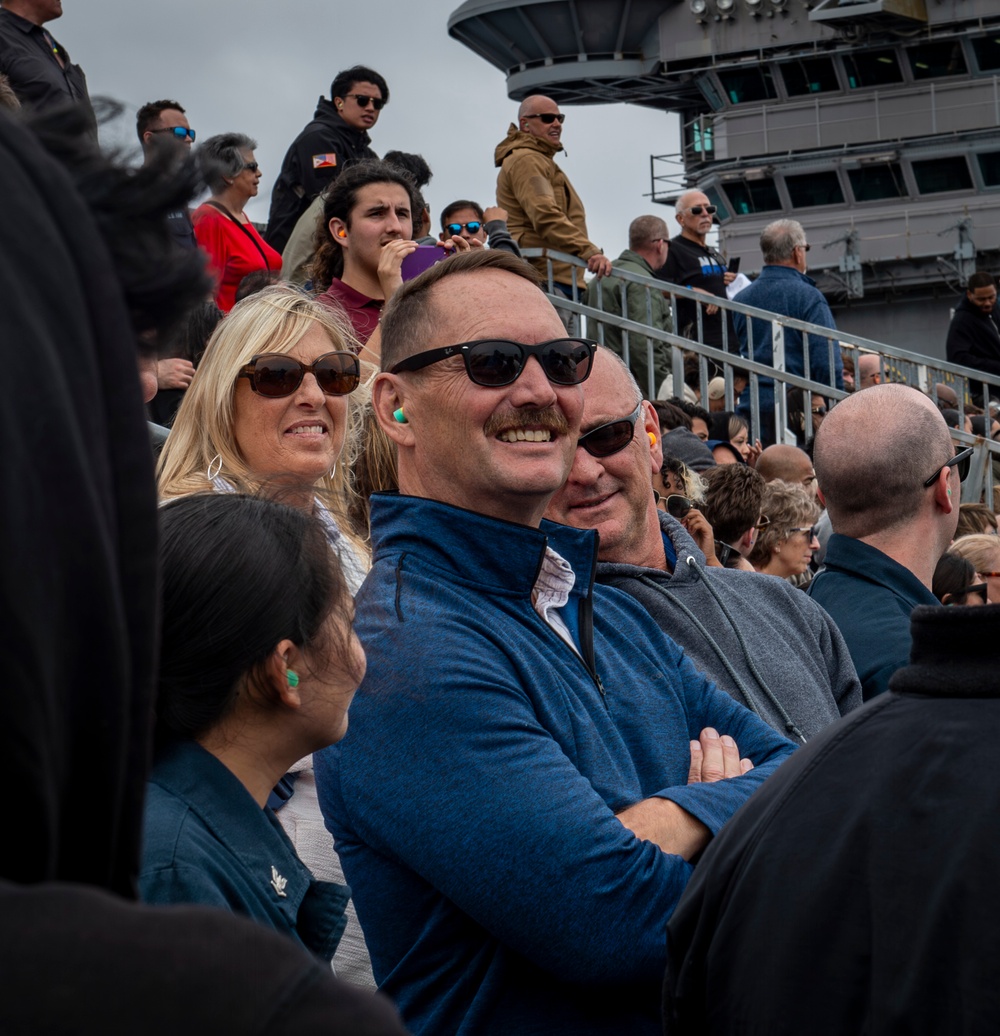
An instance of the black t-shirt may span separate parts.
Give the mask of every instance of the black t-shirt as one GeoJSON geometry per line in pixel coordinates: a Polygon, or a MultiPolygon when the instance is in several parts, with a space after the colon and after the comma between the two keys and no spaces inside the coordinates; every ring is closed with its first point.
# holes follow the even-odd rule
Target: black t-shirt
{"type": "MultiPolygon", "coordinates": [[[[725,260],[718,251],[679,235],[670,240],[666,264],[656,273],[659,278],[679,286],[702,289],[721,298],[726,298],[724,275],[727,268],[725,260]]],[[[677,298],[676,302],[677,314],[676,325],[680,334],[698,340],[695,303],[689,299],[677,298]]],[[[709,317],[702,308],[702,341],[710,346],[723,347],[722,311],[709,317]]],[[[739,353],[738,341],[730,317],[728,331],[728,352],[739,353]]]]}

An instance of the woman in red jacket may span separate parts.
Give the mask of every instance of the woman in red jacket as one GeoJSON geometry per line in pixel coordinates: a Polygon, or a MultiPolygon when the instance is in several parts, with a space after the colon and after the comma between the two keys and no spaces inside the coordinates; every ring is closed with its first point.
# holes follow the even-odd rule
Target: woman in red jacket
{"type": "Polygon", "coordinates": [[[208,254],[212,271],[216,279],[215,302],[225,314],[233,307],[238,286],[247,274],[257,271],[273,271],[276,279],[281,270],[281,256],[262,239],[243,210],[249,200],[257,195],[261,173],[254,155],[255,141],[240,133],[225,133],[208,138],[199,149],[199,159],[212,196],[194,211],[192,220],[199,245],[208,254]]]}

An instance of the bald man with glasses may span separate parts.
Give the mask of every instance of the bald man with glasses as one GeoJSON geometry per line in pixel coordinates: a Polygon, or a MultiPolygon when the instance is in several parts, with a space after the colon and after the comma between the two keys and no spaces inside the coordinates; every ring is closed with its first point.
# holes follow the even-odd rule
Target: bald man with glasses
{"type": "MultiPolygon", "coordinates": [[[[508,212],[508,229],[520,248],[548,248],[576,256],[586,261],[588,270],[601,278],[611,273],[611,262],[588,236],[584,206],[568,178],[553,159],[563,148],[561,140],[565,117],[555,100],[541,95],[532,95],[520,103],[517,125],[511,123],[506,137],[495,149],[495,164],[499,169],[497,184],[497,204],[508,212]]],[[[555,288],[568,298],[572,298],[574,285],[581,300],[586,287],[583,270],[566,263],[553,262],[552,273],[555,288]]],[[[547,279],[546,259],[533,259],[532,264],[547,279]]],[[[572,334],[578,325],[578,319],[567,316],[563,321],[572,334]]]]}

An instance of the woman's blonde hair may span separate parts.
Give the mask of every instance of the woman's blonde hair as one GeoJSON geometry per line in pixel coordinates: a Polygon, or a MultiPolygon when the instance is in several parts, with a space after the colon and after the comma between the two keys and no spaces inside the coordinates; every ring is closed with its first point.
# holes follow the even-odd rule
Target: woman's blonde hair
{"type": "Polygon", "coordinates": [[[990,534],[971,534],[956,539],[949,548],[948,552],[968,560],[974,566],[976,573],[990,572],[1000,570],[1000,537],[990,534]]]}
{"type": "MultiPolygon", "coordinates": [[[[249,469],[234,438],[234,396],[238,372],[258,353],[289,353],[309,330],[318,324],[330,338],[331,350],[356,351],[358,345],[346,320],[324,305],[290,287],[277,284],[239,302],[219,324],[211,338],[195,376],[178,411],[156,468],[160,498],[167,499],[212,489],[209,469],[242,492],[256,493],[262,485],[249,469]]],[[[317,495],[334,516],[347,515],[352,491],[350,473],[356,455],[361,415],[369,391],[364,383],[347,397],[347,421],[343,450],[334,470],[321,478],[315,485],[317,495]]],[[[362,378],[368,373],[363,363],[362,378]]]]}

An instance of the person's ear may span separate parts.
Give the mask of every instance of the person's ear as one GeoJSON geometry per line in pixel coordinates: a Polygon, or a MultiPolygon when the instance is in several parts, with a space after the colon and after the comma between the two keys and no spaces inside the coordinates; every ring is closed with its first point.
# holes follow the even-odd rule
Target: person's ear
{"type": "Polygon", "coordinates": [[[301,683],[305,660],[299,648],[289,639],[282,639],[267,658],[264,667],[265,676],[273,694],[274,700],[291,709],[299,709],[302,703],[301,683]]]}
{"type": "Polygon", "coordinates": [[[745,557],[749,555],[754,545],[756,537],[756,529],[752,525],[740,538],[735,545],[737,550],[745,557]]]}
{"type": "Polygon", "coordinates": [[[346,224],[340,217],[332,217],[329,222],[328,227],[331,237],[336,241],[343,246],[346,241],[348,234],[348,229],[346,224]]]}
{"type": "Polygon", "coordinates": [[[647,401],[643,401],[642,406],[643,429],[650,449],[651,474],[657,473],[662,469],[663,459],[662,440],[658,416],[652,405],[647,401]]]}
{"type": "Polygon", "coordinates": [[[959,506],[959,502],[953,495],[951,480],[952,467],[943,467],[934,485],[934,496],[935,502],[945,514],[950,514],[959,506]]]}
{"type": "Polygon", "coordinates": [[[412,446],[415,440],[414,432],[406,406],[406,387],[400,376],[383,372],[377,375],[372,387],[371,403],[380,427],[397,446],[412,446]]]}

